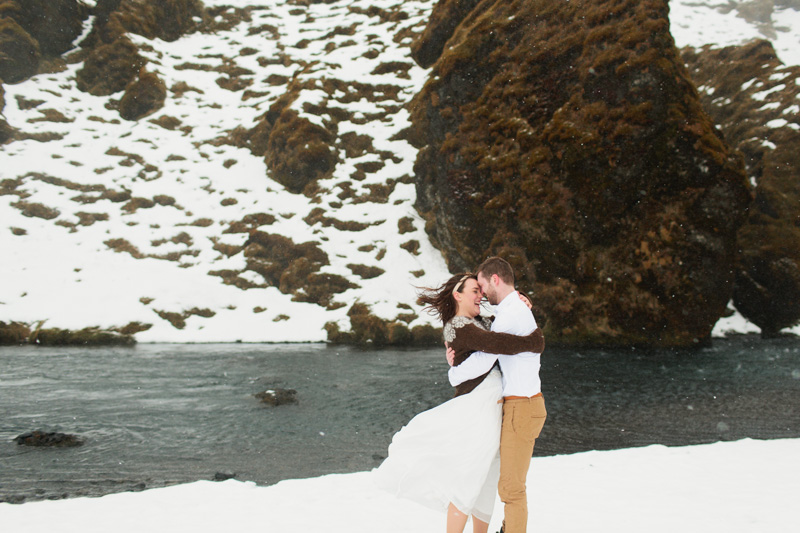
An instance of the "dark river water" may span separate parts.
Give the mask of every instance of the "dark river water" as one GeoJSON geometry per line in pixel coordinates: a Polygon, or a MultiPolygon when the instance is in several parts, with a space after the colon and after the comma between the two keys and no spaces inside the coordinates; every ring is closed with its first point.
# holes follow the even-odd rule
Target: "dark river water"
{"type": "MultiPolygon", "coordinates": [[[[0,347],[0,502],[17,502],[137,490],[215,477],[219,473],[263,484],[332,473],[369,470],[381,463],[393,434],[416,414],[451,398],[443,349],[367,349],[319,344],[246,345],[164,345],[110,348],[0,347]],[[15,444],[14,437],[36,429],[76,434],[86,439],[84,446],[73,448],[35,448],[15,444]],[[276,387],[296,389],[298,403],[274,407],[261,403],[254,394],[276,387]]],[[[713,346],[690,352],[657,351],[548,349],[542,359],[542,379],[549,417],[533,454],[548,455],[659,444],[684,445],[747,438],[768,439],[800,437],[800,338],[763,340],[752,335],[714,341],[713,346]]]]}

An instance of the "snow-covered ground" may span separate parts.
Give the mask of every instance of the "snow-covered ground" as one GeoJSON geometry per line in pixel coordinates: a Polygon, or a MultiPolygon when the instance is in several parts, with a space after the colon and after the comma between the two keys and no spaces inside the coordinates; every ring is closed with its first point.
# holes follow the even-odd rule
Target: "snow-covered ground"
{"type": "MultiPolygon", "coordinates": [[[[120,327],[136,321],[153,327],[136,335],[138,342],[324,342],[327,321],[349,331],[348,309],[356,300],[370,306],[373,313],[388,320],[417,311],[409,327],[432,322],[415,304],[415,287],[437,285],[449,275],[441,254],[430,243],[414,204],[413,166],[417,150],[395,136],[408,125],[408,113],[400,108],[420,89],[428,74],[409,57],[411,34],[422,29],[435,2],[431,0],[358,0],[301,6],[288,0],[206,0],[205,5],[262,6],[251,13],[253,19],[216,34],[190,34],[172,43],[132,36],[150,62],[146,68],[157,73],[169,88],[182,81],[194,89],[181,93],[169,92],[165,107],[150,117],[130,123],[105,106],[112,97],[96,97],[77,90],[74,74],[82,65],[70,65],[62,72],[39,75],[17,85],[6,85],[4,116],[10,125],[30,134],[56,133],[64,138],[47,142],[25,139],[0,147],[0,180],[17,180],[16,193],[0,196],[0,321],[19,321],[59,328],[120,327]],[[376,152],[350,157],[342,150],[334,176],[322,181],[318,202],[291,192],[269,178],[264,160],[242,148],[210,142],[237,127],[252,128],[260,115],[288,89],[275,76],[315,83],[302,90],[293,108],[316,124],[323,118],[302,108],[305,103],[345,109],[351,118],[338,123],[339,135],[350,131],[369,136],[376,152]],[[336,310],[293,300],[246,268],[244,253],[228,256],[219,249],[243,245],[245,233],[224,233],[230,224],[253,212],[275,216],[275,222],[261,230],[289,237],[296,243],[315,242],[330,258],[321,272],[344,276],[359,285],[335,296],[336,310]],[[378,94],[378,101],[356,100],[348,93],[327,94],[319,88],[326,79],[401,87],[396,98],[378,94]],[[223,89],[217,82],[222,73],[196,66],[222,67],[224,61],[251,71],[249,91],[223,89]],[[100,186],[152,202],[152,207],[123,209],[96,189],[100,186]],[[371,224],[361,231],[345,231],[307,216],[320,207],[326,217],[371,224]],[[238,271],[242,279],[257,285],[245,290],[224,283],[213,271],[238,271]],[[408,64],[407,76],[375,73],[377,66],[393,62],[408,64]],[[375,186],[395,183],[385,201],[363,200],[375,186]],[[385,273],[368,280],[356,275],[349,265],[381,268],[385,273]],[[359,163],[383,163],[383,167],[361,179],[352,178],[359,163]],[[50,208],[48,219],[23,215],[24,204],[50,208]],[[179,128],[169,130],[150,121],[167,116],[180,120],[179,128]],[[404,11],[408,18],[379,16],[369,8],[404,11]],[[165,316],[183,315],[186,325],[178,330],[165,316]],[[413,229],[400,233],[399,224],[410,221],[413,229]],[[418,241],[419,250],[401,244],[418,241]],[[394,159],[381,158],[379,152],[394,154],[394,159]],[[272,61],[284,53],[289,62],[272,61]],[[339,197],[350,188],[350,197],[339,197]]],[[[800,12],[776,8],[770,24],[749,22],[732,9],[740,3],[726,0],[674,0],[670,2],[672,31],[678,46],[729,45],[772,35],[782,61],[800,65],[800,12]]],[[[736,314],[719,322],[713,334],[759,331],[736,314]]]]}
{"type": "MultiPolygon", "coordinates": [[[[797,496],[800,492],[800,439],[761,441],[747,440],[686,447],[651,446],[631,449],[534,458],[528,477],[530,511],[529,532],[568,533],[574,532],[655,533],[784,533],[795,530],[798,523],[797,496]]],[[[85,533],[196,532],[245,531],[329,533],[426,533],[444,532],[444,514],[380,491],[373,486],[370,471],[285,481],[268,487],[232,480],[221,482],[204,481],[135,493],[120,493],[95,499],[87,498],[27,503],[22,505],[0,504],[0,521],[3,531],[85,533]]],[[[497,532],[502,518],[502,505],[498,499],[489,531],[497,532]]]]}

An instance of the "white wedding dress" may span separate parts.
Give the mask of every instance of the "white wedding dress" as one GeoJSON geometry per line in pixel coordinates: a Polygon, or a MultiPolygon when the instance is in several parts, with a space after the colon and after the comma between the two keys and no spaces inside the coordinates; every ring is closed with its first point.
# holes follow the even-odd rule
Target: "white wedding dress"
{"type": "Polygon", "coordinates": [[[474,515],[484,522],[489,522],[495,504],[499,474],[499,447],[502,416],[502,380],[500,371],[495,368],[474,390],[417,415],[394,436],[388,450],[388,458],[373,473],[378,486],[398,496],[412,500],[434,509],[445,511],[451,501],[462,513],[474,515]]]}

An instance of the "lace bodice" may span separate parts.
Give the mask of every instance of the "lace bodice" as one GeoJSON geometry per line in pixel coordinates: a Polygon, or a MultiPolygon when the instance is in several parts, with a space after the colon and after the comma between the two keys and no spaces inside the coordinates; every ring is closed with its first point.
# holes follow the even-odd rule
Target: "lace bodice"
{"type": "Polygon", "coordinates": [[[491,320],[487,318],[479,316],[474,318],[463,316],[456,316],[444,326],[443,332],[444,338],[447,343],[452,343],[456,336],[456,330],[469,324],[473,324],[485,330],[489,331],[491,327],[491,320]]]}

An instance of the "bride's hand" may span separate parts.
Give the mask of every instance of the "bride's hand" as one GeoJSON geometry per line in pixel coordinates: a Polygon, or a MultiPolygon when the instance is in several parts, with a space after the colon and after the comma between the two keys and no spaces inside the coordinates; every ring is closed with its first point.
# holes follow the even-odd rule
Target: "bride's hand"
{"type": "Polygon", "coordinates": [[[524,295],[521,293],[519,293],[520,300],[527,306],[529,310],[532,310],[532,304],[530,300],[524,295]]]}
{"type": "Polygon", "coordinates": [[[447,347],[446,353],[446,357],[447,361],[450,366],[453,366],[455,357],[455,353],[454,349],[450,347],[447,343],[445,343],[446,349],[447,347]]]}

